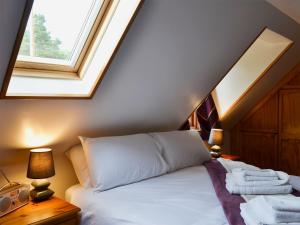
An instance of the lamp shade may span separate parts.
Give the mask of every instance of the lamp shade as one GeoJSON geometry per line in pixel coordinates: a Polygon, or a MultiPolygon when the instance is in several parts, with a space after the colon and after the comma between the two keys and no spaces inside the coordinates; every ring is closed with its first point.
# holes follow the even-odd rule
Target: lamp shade
{"type": "Polygon", "coordinates": [[[211,130],[208,143],[212,145],[220,145],[218,146],[222,145],[223,141],[223,129],[211,129],[211,130]]]}
{"type": "Polygon", "coordinates": [[[49,148],[40,148],[38,149],[34,149],[30,150],[29,163],[28,162],[27,176],[28,178],[37,179],[42,179],[54,176],[55,174],[54,163],[52,154],[52,150],[49,148]]]}

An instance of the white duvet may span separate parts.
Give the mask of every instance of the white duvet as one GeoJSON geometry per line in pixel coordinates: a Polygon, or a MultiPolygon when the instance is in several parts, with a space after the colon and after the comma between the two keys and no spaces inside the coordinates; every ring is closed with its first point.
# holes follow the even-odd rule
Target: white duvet
{"type": "Polygon", "coordinates": [[[84,188],[79,185],[73,186],[67,190],[66,195],[67,200],[81,208],[82,212],[81,225],[229,225],[214,190],[212,183],[205,167],[203,166],[196,167],[191,167],[158,177],[146,180],[136,183],[116,188],[102,192],[97,192],[93,189],[84,188]]]}

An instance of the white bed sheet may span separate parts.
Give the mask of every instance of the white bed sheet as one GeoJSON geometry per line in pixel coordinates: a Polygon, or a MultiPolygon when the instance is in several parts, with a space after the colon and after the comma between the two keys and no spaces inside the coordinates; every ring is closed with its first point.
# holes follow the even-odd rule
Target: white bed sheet
{"type": "Polygon", "coordinates": [[[191,167],[158,177],[146,180],[136,183],[101,192],[97,192],[91,188],[84,188],[79,185],[72,186],[66,192],[66,199],[82,209],[81,225],[228,225],[228,223],[218,199],[207,171],[204,166],[198,166],[196,167],[191,167]]]}

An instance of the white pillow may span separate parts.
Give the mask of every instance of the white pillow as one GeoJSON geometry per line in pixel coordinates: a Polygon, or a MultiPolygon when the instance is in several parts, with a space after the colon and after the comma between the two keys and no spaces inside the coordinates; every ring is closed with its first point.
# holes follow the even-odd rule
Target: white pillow
{"type": "Polygon", "coordinates": [[[78,179],[80,184],[84,187],[91,187],[90,178],[88,171],[87,161],[86,160],[83,149],[81,144],[77,144],[79,145],[76,145],[71,148],[65,153],[68,158],[71,162],[75,171],[75,173],[78,179]]]}
{"type": "Polygon", "coordinates": [[[82,143],[88,164],[92,186],[101,191],[119,186],[128,184],[164,174],[169,170],[167,164],[164,160],[158,147],[151,137],[146,134],[136,134],[134,135],[110,137],[90,138],[79,137],[82,143]]]}
{"type": "Polygon", "coordinates": [[[211,157],[207,148],[199,134],[198,131],[190,130],[184,131],[177,131],[154,133],[150,134],[157,142],[161,149],[163,153],[164,158],[168,164],[169,168],[169,172],[171,172],[183,168],[191,166],[201,165],[202,163],[211,159],[211,157]]]}

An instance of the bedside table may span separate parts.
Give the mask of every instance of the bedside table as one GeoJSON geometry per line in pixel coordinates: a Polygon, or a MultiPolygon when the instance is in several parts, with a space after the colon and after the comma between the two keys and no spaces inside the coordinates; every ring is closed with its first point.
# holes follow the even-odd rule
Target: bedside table
{"type": "Polygon", "coordinates": [[[80,210],[79,208],[61,199],[53,197],[48,200],[41,202],[37,203],[30,201],[27,205],[16,210],[0,218],[0,224],[3,225],[31,225],[29,224],[36,225],[75,225],[79,224],[79,216],[78,214],[80,210]]]}
{"type": "Polygon", "coordinates": [[[222,153],[221,158],[228,159],[233,161],[237,161],[240,160],[240,156],[236,155],[227,154],[223,154],[222,153]]]}

